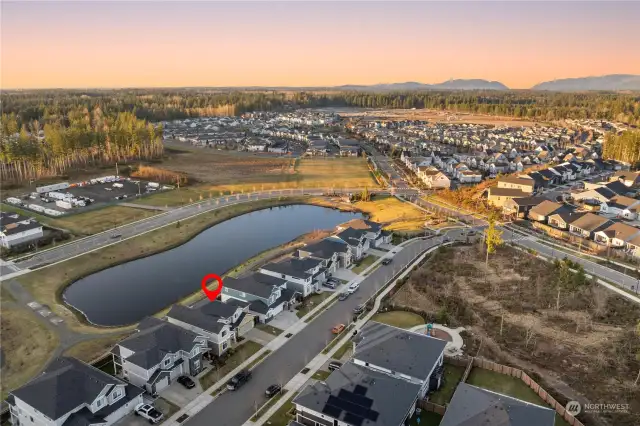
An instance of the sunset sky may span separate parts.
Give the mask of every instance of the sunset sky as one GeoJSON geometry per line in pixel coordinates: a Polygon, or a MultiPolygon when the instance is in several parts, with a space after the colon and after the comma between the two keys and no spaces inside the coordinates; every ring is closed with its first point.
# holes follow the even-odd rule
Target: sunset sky
{"type": "Polygon", "coordinates": [[[516,2],[372,2],[274,2],[52,1],[38,2],[28,1],[12,2],[3,0],[1,8],[1,88],[201,86],[325,86],[413,81],[436,83],[453,78],[480,78],[499,81],[512,88],[528,88],[537,83],[551,79],[618,73],[640,74],[640,2],[516,2]]]}

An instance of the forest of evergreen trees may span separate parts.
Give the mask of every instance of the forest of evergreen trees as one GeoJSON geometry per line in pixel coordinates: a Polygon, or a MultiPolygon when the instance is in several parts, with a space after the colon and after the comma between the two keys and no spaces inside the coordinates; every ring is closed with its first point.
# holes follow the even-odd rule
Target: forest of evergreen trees
{"type": "MultiPolygon", "coordinates": [[[[61,174],[72,167],[157,157],[162,154],[162,128],[155,123],[165,120],[218,115],[236,115],[255,110],[279,110],[285,107],[349,106],[379,108],[426,108],[527,118],[531,120],[547,121],[566,118],[585,119],[606,119],[640,127],[640,96],[636,94],[612,93],[555,93],[520,91],[469,91],[386,93],[321,91],[289,91],[285,92],[250,90],[229,91],[201,89],[123,89],[119,90],[58,90],[4,91],[2,98],[2,136],[0,140],[0,180],[17,181],[61,174]]],[[[604,156],[626,161],[638,158],[637,132],[609,138],[604,156]]]]}
{"type": "Polygon", "coordinates": [[[611,133],[606,135],[603,147],[603,157],[607,159],[613,159],[629,163],[634,167],[640,167],[640,131],[625,131],[619,134],[615,134],[611,133]]]}

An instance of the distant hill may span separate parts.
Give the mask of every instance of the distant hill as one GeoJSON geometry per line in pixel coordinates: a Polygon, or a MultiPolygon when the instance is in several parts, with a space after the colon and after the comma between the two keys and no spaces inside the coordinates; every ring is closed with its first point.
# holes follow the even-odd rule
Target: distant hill
{"type": "Polygon", "coordinates": [[[337,89],[342,90],[386,91],[403,91],[426,90],[509,90],[509,88],[500,82],[480,79],[456,79],[437,84],[425,84],[417,82],[391,83],[387,84],[365,85],[346,85],[334,87],[337,89]]]}
{"type": "Polygon", "coordinates": [[[607,75],[595,77],[573,78],[562,79],[545,82],[535,85],[531,90],[562,91],[610,91],[633,90],[640,90],[640,75],[618,74],[607,75]]]}

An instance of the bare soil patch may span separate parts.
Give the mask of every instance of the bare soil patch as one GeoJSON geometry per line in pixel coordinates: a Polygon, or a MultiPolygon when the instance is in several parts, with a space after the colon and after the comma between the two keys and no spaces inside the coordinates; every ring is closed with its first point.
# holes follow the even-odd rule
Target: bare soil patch
{"type": "Polygon", "coordinates": [[[572,273],[564,262],[551,264],[509,247],[500,248],[485,265],[485,254],[482,246],[465,246],[438,250],[432,259],[415,272],[390,300],[391,307],[410,309],[440,322],[467,327],[476,338],[483,341],[480,355],[498,362],[514,365],[541,377],[549,391],[564,395],[582,395],[593,403],[611,403],[630,404],[630,413],[601,414],[600,419],[614,426],[628,426],[640,424],[640,388],[633,383],[640,369],[636,354],[640,353],[640,337],[634,333],[640,317],[640,307],[586,279],[583,273],[572,273]]]}

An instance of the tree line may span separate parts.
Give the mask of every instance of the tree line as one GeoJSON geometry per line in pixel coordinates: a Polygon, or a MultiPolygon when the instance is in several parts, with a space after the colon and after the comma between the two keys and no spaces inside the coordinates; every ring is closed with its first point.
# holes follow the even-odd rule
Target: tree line
{"type": "Polygon", "coordinates": [[[605,142],[603,145],[603,157],[606,159],[613,159],[628,163],[635,167],[640,166],[640,131],[636,130],[631,130],[629,131],[624,131],[618,134],[610,133],[605,136],[605,142]]]}

